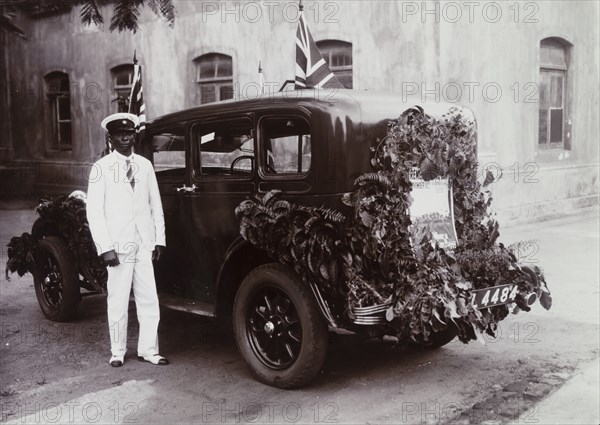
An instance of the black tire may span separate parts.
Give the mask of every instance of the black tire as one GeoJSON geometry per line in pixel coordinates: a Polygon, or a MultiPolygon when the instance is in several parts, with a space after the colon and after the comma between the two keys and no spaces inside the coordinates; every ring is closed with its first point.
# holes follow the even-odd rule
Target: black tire
{"type": "Polygon", "coordinates": [[[328,328],[311,290],[296,273],[281,264],[273,263],[260,266],[249,273],[243,281],[236,295],[233,314],[233,324],[236,343],[241,354],[256,378],[265,384],[286,389],[297,388],[310,382],[321,369],[327,353],[328,335],[328,328]]]}
{"type": "Polygon", "coordinates": [[[457,329],[453,326],[449,326],[442,331],[433,333],[429,337],[428,341],[414,341],[415,344],[423,347],[429,349],[436,349],[441,347],[445,345],[454,340],[457,335],[457,329]]]}
{"type": "Polygon", "coordinates": [[[36,253],[36,266],[33,274],[36,294],[39,304],[45,316],[52,321],[62,322],[71,320],[75,316],[81,297],[77,269],[70,251],[67,245],[61,238],[54,236],[49,236],[39,241],[36,253]]]}

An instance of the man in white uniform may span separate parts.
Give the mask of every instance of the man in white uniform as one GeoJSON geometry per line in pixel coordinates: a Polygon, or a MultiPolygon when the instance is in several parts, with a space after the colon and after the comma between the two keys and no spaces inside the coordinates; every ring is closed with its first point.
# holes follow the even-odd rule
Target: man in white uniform
{"type": "Polygon", "coordinates": [[[105,118],[101,125],[109,134],[109,142],[115,150],[95,163],[90,173],[87,199],[87,216],[92,236],[100,256],[108,267],[108,291],[107,308],[112,357],[109,362],[112,367],[119,367],[123,365],[126,348],[129,298],[132,285],[135,298],[139,328],[139,336],[137,349],[138,359],[156,365],[168,365],[167,359],[159,355],[157,332],[160,314],[152,261],[158,261],[165,251],[165,240],[164,216],[157,181],[152,164],[144,157],[134,154],[135,132],[139,124],[137,116],[126,113],[118,113],[105,118]]]}

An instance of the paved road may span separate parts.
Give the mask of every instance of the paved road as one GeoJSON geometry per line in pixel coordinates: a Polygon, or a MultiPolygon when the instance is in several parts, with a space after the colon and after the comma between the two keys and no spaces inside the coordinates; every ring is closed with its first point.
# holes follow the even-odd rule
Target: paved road
{"type": "MultiPolygon", "coordinates": [[[[132,355],[121,369],[108,367],[108,338],[103,297],[83,299],[78,319],[72,323],[47,322],[38,307],[30,275],[0,281],[1,359],[1,420],[10,423],[451,423],[549,423],[559,408],[573,422],[598,423],[598,400],[573,397],[582,389],[588,393],[598,385],[597,370],[589,366],[599,358],[598,209],[593,209],[574,216],[532,225],[513,227],[501,231],[504,242],[534,239],[539,250],[526,253],[543,265],[556,305],[548,312],[537,306],[532,312],[515,315],[502,322],[500,337],[484,346],[477,342],[466,345],[456,341],[439,350],[397,349],[387,342],[348,335],[331,334],[330,350],[323,371],[309,387],[289,392],[265,386],[253,380],[236,350],[230,329],[224,324],[178,312],[163,311],[160,332],[161,350],[173,363],[167,367],[156,367],[136,361],[132,355]]],[[[0,242],[4,247],[11,236],[28,230],[34,218],[32,211],[1,210],[0,242]]],[[[3,250],[2,267],[7,260],[3,250]]]]}

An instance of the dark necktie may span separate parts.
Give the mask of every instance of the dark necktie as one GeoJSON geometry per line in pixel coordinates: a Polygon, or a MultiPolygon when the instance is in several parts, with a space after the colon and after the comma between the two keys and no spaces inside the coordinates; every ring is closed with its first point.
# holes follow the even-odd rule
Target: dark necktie
{"type": "Polygon", "coordinates": [[[131,161],[128,158],[126,161],[127,172],[126,174],[127,178],[129,181],[132,188],[133,190],[135,187],[135,181],[133,177],[133,169],[131,161]]]}

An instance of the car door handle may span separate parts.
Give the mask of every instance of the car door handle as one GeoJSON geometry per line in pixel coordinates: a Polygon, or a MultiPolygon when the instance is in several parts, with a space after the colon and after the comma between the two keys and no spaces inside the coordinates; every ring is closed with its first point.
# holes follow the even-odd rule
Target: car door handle
{"type": "Polygon", "coordinates": [[[176,187],[175,190],[180,193],[190,193],[195,191],[195,190],[199,188],[194,184],[191,187],[187,186],[185,184],[180,187],[176,187]]]}

